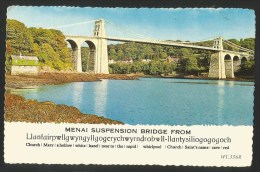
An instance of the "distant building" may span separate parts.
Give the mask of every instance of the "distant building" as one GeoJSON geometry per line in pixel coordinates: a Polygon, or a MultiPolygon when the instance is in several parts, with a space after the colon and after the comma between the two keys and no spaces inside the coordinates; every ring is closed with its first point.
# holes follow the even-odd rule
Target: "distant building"
{"type": "Polygon", "coordinates": [[[117,61],[114,61],[114,63],[133,63],[133,61],[131,57],[130,59],[126,59],[117,61]]]}
{"type": "Polygon", "coordinates": [[[131,59],[129,60],[123,60],[120,62],[125,63],[133,63],[133,60],[131,59]]]}
{"type": "Polygon", "coordinates": [[[128,60],[124,60],[116,61],[112,59],[109,59],[108,62],[109,64],[120,63],[133,63],[133,60],[132,59],[128,60]]]}
{"type": "Polygon", "coordinates": [[[151,59],[142,59],[142,62],[151,62],[151,59]]]}
{"type": "Polygon", "coordinates": [[[11,55],[11,75],[27,74],[32,75],[37,75],[39,72],[38,61],[39,61],[37,57],[33,56],[19,56],[11,55]]]}
{"type": "Polygon", "coordinates": [[[112,64],[116,62],[112,59],[109,59],[108,62],[110,64],[112,64]]]}
{"type": "Polygon", "coordinates": [[[168,56],[166,59],[166,62],[170,63],[173,62],[178,63],[179,62],[179,58],[176,58],[168,56]]]}

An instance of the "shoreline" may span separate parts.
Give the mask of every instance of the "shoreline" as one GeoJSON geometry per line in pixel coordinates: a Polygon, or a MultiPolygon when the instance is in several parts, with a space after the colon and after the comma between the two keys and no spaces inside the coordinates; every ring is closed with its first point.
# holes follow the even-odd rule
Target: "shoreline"
{"type": "MultiPolygon", "coordinates": [[[[33,88],[37,86],[44,85],[55,85],[73,82],[95,82],[103,80],[101,79],[123,80],[133,80],[141,78],[161,78],[170,79],[174,78],[179,79],[193,79],[214,80],[218,80],[220,79],[214,78],[209,78],[206,76],[183,75],[177,75],[173,76],[169,75],[165,76],[157,75],[132,74],[91,74],[85,73],[65,72],[44,72],[46,73],[41,73],[38,75],[10,75],[6,74],[5,76],[5,80],[6,84],[5,86],[6,90],[11,89],[20,89],[33,88]]],[[[231,78],[222,79],[220,80],[226,81],[233,81],[250,82],[254,82],[254,78],[253,77],[243,76],[245,77],[241,77],[231,78]]]]}
{"type": "Polygon", "coordinates": [[[195,76],[191,75],[179,76],[169,76],[153,75],[144,75],[140,77],[145,78],[157,78],[174,79],[190,79],[194,80],[198,79],[205,80],[215,80],[230,81],[234,81],[249,82],[253,82],[255,81],[254,78],[248,77],[242,77],[230,78],[222,79],[214,78],[210,78],[206,76],[195,76]]]}
{"type": "Polygon", "coordinates": [[[5,109],[4,120],[10,122],[29,122],[40,123],[44,122],[65,123],[75,123],[104,124],[125,124],[122,122],[91,114],[85,114],[75,107],[65,105],[61,104],[56,104],[50,101],[44,102],[39,102],[35,100],[26,99],[22,96],[10,93],[10,90],[15,89],[27,89],[36,87],[42,85],[55,85],[73,82],[96,82],[101,81],[101,79],[128,80],[138,79],[141,75],[128,74],[130,75],[118,74],[96,74],[74,73],[51,72],[49,73],[41,73],[38,75],[10,75],[6,74],[5,77],[6,86],[5,87],[5,109]]]}
{"type": "Polygon", "coordinates": [[[33,87],[43,85],[55,85],[73,82],[94,82],[101,81],[102,79],[123,80],[134,80],[139,78],[143,75],[139,74],[93,74],[81,73],[77,73],[69,72],[71,73],[55,72],[47,72],[45,73],[41,73],[38,75],[10,75],[6,74],[5,77],[5,81],[6,83],[5,88],[8,89],[16,89],[33,87]]]}

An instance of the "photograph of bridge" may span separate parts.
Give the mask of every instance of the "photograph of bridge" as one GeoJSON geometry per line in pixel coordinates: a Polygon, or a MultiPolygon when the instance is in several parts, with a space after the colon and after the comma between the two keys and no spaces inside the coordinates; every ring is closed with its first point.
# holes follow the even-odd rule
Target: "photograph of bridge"
{"type": "Polygon", "coordinates": [[[78,72],[82,72],[81,50],[77,47],[81,47],[84,42],[88,42],[91,46],[92,52],[96,59],[95,64],[95,73],[109,73],[108,66],[107,45],[107,41],[116,41],[129,42],[149,44],[156,45],[173,46],[177,47],[197,49],[205,50],[209,50],[217,54],[210,60],[209,77],[212,78],[216,78],[223,79],[227,77],[234,78],[234,68],[239,68],[241,61],[245,61],[250,59],[254,59],[254,51],[250,49],[245,48],[227,40],[225,40],[221,37],[214,38],[211,40],[204,40],[200,42],[214,41],[212,47],[197,45],[199,42],[189,42],[171,41],[144,39],[137,39],[114,37],[107,37],[105,30],[105,23],[104,19],[95,21],[95,24],[94,36],[77,36],[65,35],[66,39],[73,47],[73,54],[74,59],[77,59],[76,64],[76,68],[78,72]],[[223,43],[233,48],[234,50],[223,49],[223,43]]]}
{"type": "Polygon", "coordinates": [[[93,123],[124,124],[180,125],[252,125],[253,121],[255,37],[255,15],[253,10],[245,9],[216,9],[212,8],[198,9],[162,9],[106,8],[46,7],[13,6],[8,8],[7,18],[6,61],[6,106],[5,121],[93,123]]]}

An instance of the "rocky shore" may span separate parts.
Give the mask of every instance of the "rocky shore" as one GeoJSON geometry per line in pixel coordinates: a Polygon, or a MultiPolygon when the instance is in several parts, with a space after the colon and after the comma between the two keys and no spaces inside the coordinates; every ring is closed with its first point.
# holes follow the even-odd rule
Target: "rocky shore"
{"type": "Polygon", "coordinates": [[[38,75],[9,75],[5,74],[5,79],[6,83],[5,88],[8,89],[28,88],[41,85],[52,85],[73,82],[86,82],[101,81],[101,79],[105,79],[124,80],[132,80],[137,79],[142,75],[128,74],[97,74],[77,73],[70,73],[54,72],[51,72],[47,73],[41,73],[38,75]]]}
{"type": "Polygon", "coordinates": [[[35,100],[27,100],[21,96],[7,93],[5,95],[5,121],[10,122],[22,122],[43,123],[47,122],[62,123],[82,123],[101,124],[99,123],[108,124],[124,124],[121,122],[94,115],[81,113],[77,108],[71,106],[63,105],[58,105],[52,102],[39,102],[35,100]]]}
{"type": "Polygon", "coordinates": [[[7,75],[5,77],[6,84],[5,105],[5,121],[12,122],[34,122],[39,123],[43,122],[66,123],[86,123],[97,124],[101,123],[106,124],[124,124],[121,122],[94,115],[81,113],[77,108],[65,105],[58,105],[52,102],[39,102],[35,100],[27,100],[21,96],[8,93],[8,90],[12,89],[27,88],[31,88],[36,86],[43,85],[59,84],[73,82],[87,82],[100,81],[103,79],[129,80],[137,79],[141,75],[105,74],[96,74],[76,73],[72,73],[53,72],[49,73],[41,73],[37,76],[27,75],[21,75],[17,76],[7,75]]]}

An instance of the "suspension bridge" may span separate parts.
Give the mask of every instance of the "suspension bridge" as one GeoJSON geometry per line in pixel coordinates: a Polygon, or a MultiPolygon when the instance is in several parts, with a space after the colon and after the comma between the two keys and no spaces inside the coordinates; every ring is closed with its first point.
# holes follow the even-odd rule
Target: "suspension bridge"
{"type": "Polygon", "coordinates": [[[81,36],[65,35],[67,41],[71,45],[74,62],[77,71],[82,73],[81,46],[84,42],[88,44],[90,49],[89,58],[94,58],[94,73],[102,73],[107,74],[109,73],[108,66],[108,60],[107,41],[117,41],[139,43],[170,46],[195,49],[208,50],[212,52],[210,62],[209,73],[208,77],[221,79],[228,78],[235,78],[234,74],[240,67],[241,63],[254,58],[254,51],[250,49],[245,48],[235,44],[221,37],[216,37],[209,39],[200,41],[192,42],[188,42],[163,40],[159,40],[148,37],[144,35],[133,32],[119,26],[118,26],[111,22],[102,19],[100,20],[94,20],[72,24],[55,27],[52,28],[56,28],[69,27],[89,23],[94,23],[93,36],[81,36]],[[136,37],[134,38],[112,37],[106,35],[105,27],[105,23],[113,26],[114,29],[121,32],[136,37]],[[212,46],[202,46],[198,43],[208,42],[206,41],[212,42],[212,46]],[[224,49],[224,45],[231,48],[228,49],[224,49]]]}

